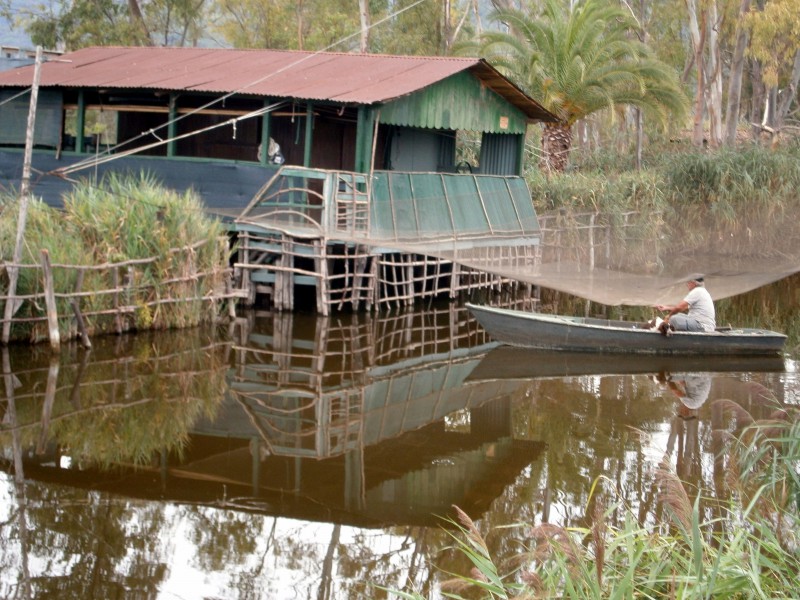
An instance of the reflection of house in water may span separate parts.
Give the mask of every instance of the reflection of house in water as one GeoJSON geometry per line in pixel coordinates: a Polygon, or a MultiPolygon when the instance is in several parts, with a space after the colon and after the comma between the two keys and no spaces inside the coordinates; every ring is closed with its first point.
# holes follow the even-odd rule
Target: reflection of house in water
{"type": "Polygon", "coordinates": [[[409,524],[441,524],[440,516],[451,514],[453,504],[478,517],[540,452],[543,444],[513,437],[510,402],[520,382],[467,382],[467,378],[492,345],[463,309],[451,306],[444,310],[383,317],[356,315],[345,324],[325,318],[281,313],[241,323],[239,342],[233,348],[228,393],[216,417],[198,421],[191,427],[188,444],[178,452],[166,452],[140,468],[115,467],[113,475],[96,469],[59,468],[53,456],[41,455],[26,465],[26,476],[139,497],[217,504],[294,518],[364,525],[409,524]]]}
{"type": "Polygon", "coordinates": [[[339,326],[318,317],[313,339],[301,332],[303,326],[288,312],[273,316],[268,323],[259,323],[240,347],[229,399],[217,420],[195,427],[195,433],[214,440],[240,440],[240,449],[213,455],[196,462],[203,472],[232,482],[231,460],[236,454],[245,460],[233,461],[242,470],[234,480],[251,486],[253,495],[281,504],[283,514],[290,513],[302,518],[318,518],[318,504],[325,504],[327,511],[347,513],[346,519],[366,523],[435,522],[456,504],[473,513],[480,513],[538,453],[542,444],[513,439],[510,400],[519,383],[466,383],[466,379],[491,345],[462,309],[451,308],[440,313],[415,314],[413,323],[404,315],[339,326]],[[270,499],[272,489],[282,491],[270,499]]]}

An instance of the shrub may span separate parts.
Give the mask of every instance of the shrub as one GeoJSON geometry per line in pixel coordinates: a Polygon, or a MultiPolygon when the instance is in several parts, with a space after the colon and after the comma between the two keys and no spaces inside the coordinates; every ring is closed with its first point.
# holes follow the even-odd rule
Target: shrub
{"type": "MultiPolygon", "coordinates": [[[[63,212],[35,200],[30,202],[21,263],[31,266],[20,269],[17,296],[41,293],[40,255],[43,248],[49,252],[57,295],[80,291],[88,294],[80,297],[81,309],[86,316],[88,330],[93,333],[146,328],[156,329],[192,326],[212,317],[217,308],[213,300],[224,289],[229,255],[222,223],[206,216],[201,202],[194,193],[180,194],[163,188],[152,177],[142,174],[136,176],[110,175],[97,184],[88,180],[82,181],[65,197],[63,212]]],[[[0,220],[0,249],[5,260],[10,260],[15,243],[17,216],[16,204],[6,197],[0,220]]],[[[42,324],[15,327],[12,337],[39,339],[45,335],[42,324]]],[[[62,317],[62,337],[74,335],[67,298],[61,298],[58,312],[62,317]]],[[[41,317],[45,312],[39,301],[23,301],[17,317],[41,317]]],[[[3,292],[9,286],[3,281],[3,292]]]]}

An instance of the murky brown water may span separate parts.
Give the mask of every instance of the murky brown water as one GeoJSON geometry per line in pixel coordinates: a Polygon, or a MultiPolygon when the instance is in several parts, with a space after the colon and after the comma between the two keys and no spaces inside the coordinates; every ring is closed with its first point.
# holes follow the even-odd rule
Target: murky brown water
{"type": "Polygon", "coordinates": [[[448,307],[421,312],[320,318],[300,315],[255,314],[213,332],[196,330],[95,340],[91,353],[72,346],[53,361],[45,348],[11,348],[4,352],[4,398],[0,406],[0,597],[338,599],[387,597],[371,584],[398,588],[409,585],[431,598],[440,597],[439,583],[449,572],[468,573],[463,556],[449,549],[448,522],[455,504],[477,521],[499,563],[516,555],[525,540],[526,528],[496,528],[517,523],[586,524],[592,483],[635,506],[644,520],[658,513],[652,473],[664,457],[692,485],[713,491],[725,463],[715,459],[718,441],[711,430],[733,427],[729,400],[756,417],[768,414],[778,404],[800,404],[800,380],[794,360],[674,360],[535,353],[494,346],[462,308],[448,307]]]}

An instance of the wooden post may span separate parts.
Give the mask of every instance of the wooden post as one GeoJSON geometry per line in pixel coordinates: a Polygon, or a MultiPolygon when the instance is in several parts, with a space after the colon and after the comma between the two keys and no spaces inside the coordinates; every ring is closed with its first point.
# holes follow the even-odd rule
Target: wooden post
{"type": "Polygon", "coordinates": [[[373,253],[370,257],[369,271],[370,275],[369,289],[367,296],[367,301],[366,310],[371,311],[373,307],[378,305],[380,299],[379,296],[379,255],[373,253]]]}
{"type": "Polygon", "coordinates": [[[359,244],[355,246],[356,255],[354,261],[354,294],[352,300],[352,306],[355,311],[359,308],[362,298],[362,290],[366,281],[366,274],[368,266],[368,248],[363,245],[359,244]]]}
{"type": "Polygon", "coordinates": [[[167,157],[173,157],[176,155],[176,143],[178,112],[177,107],[178,95],[172,92],[169,96],[169,100],[167,134],[168,139],[167,144],[167,157]]]}
{"type": "MultiPolygon", "coordinates": [[[[71,299],[70,302],[73,313],[76,319],[76,323],[83,347],[87,349],[91,349],[91,344],[80,308],[79,303],[79,296],[71,299]]],[[[82,286],[85,273],[83,269],[78,270],[78,271],[74,293],[79,294],[82,290],[82,286]]]]}
{"type": "Polygon", "coordinates": [[[328,263],[327,265],[326,240],[321,238],[313,241],[316,266],[316,270],[319,275],[317,280],[316,291],[317,312],[324,316],[328,316],[329,312],[328,263]]]}
{"type": "Polygon", "coordinates": [[[13,264],[7,267],[9,279],[8,295],[5,306],[2,339],[2,344],[8,344],[10,337],[11,320],[19,305],[15,299],[19,272],[19,264],[21,260],[23,241],[28,209],[32,154],[34,142],[35,122],[42,57],[42,46],[37,46],[27,125],[23,164],[23,171],[20,189],[19,212],[15,244],[12,260],[13,264]]]}
{"type": "Polygon", "coordinates": [[[119,310],[119,286],[120,284],[118,266],[113,266],[111,270],[112,286],[113,290],[113,304],[115,325],[116,333],[121,335],[122,331],[119,310]]]}
{"type": "Polygon", "coordinates": [[[58,326],[58,316],[55,295],[54,284],[49,256],[49,252],[45,248],[41,252],[41,261],[43,272],[45,301],[46,307],[50,345],[52,350],[56,352],[60,350],[60,334],[58,326]]]}
{"type": "Polygon", "coordinates": [[[404,287],[405,293],[404,304],[408,306],[413,303],[415,290],[414,292],[414,255],[408,255],[404,255],[406,265],[405,270],[405,274],[406,282],[404,287]]]}
{"type": "Polygon", "coordinates": [[[78,302],[74,297],[69,301],[76,320],[78,330],[80,335],[82,346],[86,349],[90,349],[92,346],[78,302]]]}

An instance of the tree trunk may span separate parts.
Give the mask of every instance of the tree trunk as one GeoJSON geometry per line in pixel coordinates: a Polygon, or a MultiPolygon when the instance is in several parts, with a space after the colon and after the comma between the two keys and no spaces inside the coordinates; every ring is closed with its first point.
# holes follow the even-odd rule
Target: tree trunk
{"type": "Polygon", "coordinates": [[[304,4],[303,0],[296,0],[295,9],[297,22],[296,23],[297,40],[298,50],[304,50],[304,36],[303,32],[304,28],[304,21],[303,16],[304,4]]]}
{"type": "Polygon", "coordinates": [[[788,84],[785,89],[781,91],[779,101],[776,110],[776,129],[782,129],[786,117],[789,113],[792,106],[797,101],[797,92],[800,81],[800,51],[795,53],[792,73],[788,84]]]}
{"type": "Polygon", "coordinates": [[[539,163],[540,169],[547,174],[555,172],[565,172],[572,143],[572,135],[571,126],[564,123],[545,123],[543,128],[542,137],[542,156],[539,163]]]}
{"type": "Polygon", "coordinates": [[[371,21],[369,7],[369,0],[359,0],[360,32],[360,52],[363,54],[369,52],[370,31],[371,21]]]}
{"type": "Polygon", "coordinates": [[[711,146],[716,148],[721,146],[723,137],[722,118],[723,87],[722,78],[721,54],[718,31],[721,25],[716,0],[711,0],[708,4],[708,21],[706,22],[708,55],[707,79],[708,100],[707,105],[709,124],[709,142],[711,146]]]}
{"type": "Polygon", "coordinates": [[[472,0],[473,9],[472,7],[473,14],[475,31],[475,35],[479,38],[482,34],[482,26],[479,2],[478,0],[472,0]]]}
{"type": "Polygon", "coordinates": [[[750,121],[752,129],[752,135],[754,140],[758,140],[761,135],[761,117],[766,95],[766,87],[763,81],[762,70],[760,62],[754,60],[752,64],[752,71],[751,75],[752,87],[750,111],[750,121]]]}
{"type": "Polygon", "coordinates": [[[735,49],[731,65],[728,92],[728,99],[726,109],[725,134],[725,143],[731,146],[735,145],[740,112],[741,92],[744,66],[745,62],[744,55],[749,37],[747,30],[743,25],[744,16],[750,11],[751,0],[742,0],[740,7],[737,25],[737,33],[735,49]]]}
{"type": "Polygon", "coordinates": [[[135,27],[139,29],[142,35],[142,43],[147,46],[152,46],[153,44],[151,37],[145,22],[139,5],[138,0],[128,0],[128,4],[132,23],[135,27]]]}
{"type": "Polygon", "coordinates": [[[704,10],[700,12],[700,22],[698,22],[697,5],[696,0],[687,0],[687,5],[689,20],[689,27],[694,53],[694,61],[697,72],[697,78],[695,100],[695,107],[693,119],[693,132],[692,141],[695,146],[702,145],[704,136],[703,121],[705,102],[705,63],[704,58],[705,36],[705,24],[706,18],[704,10]]]}

